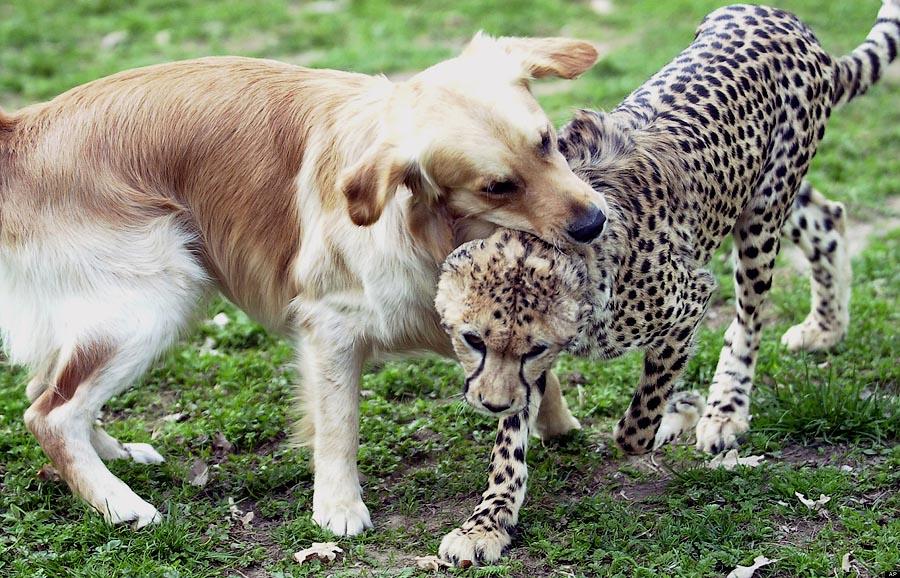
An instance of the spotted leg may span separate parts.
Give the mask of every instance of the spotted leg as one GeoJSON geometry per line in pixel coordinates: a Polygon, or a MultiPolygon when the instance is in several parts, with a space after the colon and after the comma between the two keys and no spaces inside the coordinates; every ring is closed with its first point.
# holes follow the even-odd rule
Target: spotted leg
{"type": "MultiPolygon", "coordinates": [[[[678,293],[679,323],[665,336],[660,338],[645,350],[643,374],[625,416],[616,425],[614,435],[616,442],[628,454],[643,454],[671,439],[656,439],[665,415],[670,413],[670,399],[674,388],[690,356],[696,329],[705,314],[711,296],[716,286],[715,279],[708,271],[698,270],[683,275],[677,284],[682,290],[678,293]]],[[[676,424],[668,423],[662,434],[664,438],[670,437],[674,429],[682,430],[676,424]]],[[[691,399],[687,405],[696,406],[697,399],[691,399]]],[[[675,405],[676,412],[687,408],[675,405]]]]}
{"type": "Polygon", "coordinates": [[[802,251],[810,263],[811,271],[811,310],[803,322],[790,328],[782,337],[781,342],[791,351],[805,350],[812,351],[831,348],[845,336],[849,323],[849,306],[852,272],[845,237],[845,210],[842,204],[830,201],[812,187],[808,182],[804,182],[795,200],[789,217],[782,230],[783,235],[789,237],[802,251]]]}
{"type": "MultiPolygon", "coordinates": [[[[541,402],[542,392],[535,388],[531,394],[529,406],[518,414],[502,418],[499,423],[497,436],[491,456],[487,488],[474,512],[462,526],[445,535],[439,549],[440,557],[460,566],[466,561],[476,564],[488,564],[498,561],[511,542],[511,531],[517,523],[519,511],[524,501],[526,493],[527,472],[526,455],[530,429],[536,427],[531,418],[537,415],[541,402]]],[[[543,378],[549,382],[552,371],[543,378]]]]}
{"type": "Polygon", "coordinates": [[[779,249],[779,224],[755,218],[739,220],[735,228],[735,264],[736,316],[726,332],[724,343],[708,397],[706,410],[698,423],[696,431],[698,449],[714,454],[736,445],[738,436],[749,430],[749,404],[755,365],[761,337],[761,309],[770,287],[776,255],[779,249]]]}

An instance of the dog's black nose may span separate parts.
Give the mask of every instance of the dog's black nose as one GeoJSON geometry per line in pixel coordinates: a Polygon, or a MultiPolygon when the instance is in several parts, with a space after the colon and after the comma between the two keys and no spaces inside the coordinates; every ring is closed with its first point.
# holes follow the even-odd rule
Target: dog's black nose
{"type": "Polygon", "coordinates": [[[606,217],[598,207],[592,205],[588,211],[568,228],[567,233],[576,241],[582,243],[587,243],[597,238],[603,230],[606,221],[606,217]]]}
{"type": "Polygon", "coordinates": [[[499,413],[510,408],[512,404],[500,405],[494,405],[485,401],[479,393],[479,400],[484,408],[493,413],[499,413]]]}

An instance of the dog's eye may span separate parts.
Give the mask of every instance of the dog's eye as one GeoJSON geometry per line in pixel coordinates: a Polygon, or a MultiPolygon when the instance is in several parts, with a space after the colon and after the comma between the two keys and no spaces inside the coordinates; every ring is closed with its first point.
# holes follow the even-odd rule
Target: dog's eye
{"type": "Polygon", "coordinates": [[[498,180],[496,181],[492,181],[483,187],[482,191],[485,193],[499,195],[514,193],[518,190],[518,186],[516,182],[512,180],[498,180]]]}
{"type": "Polygon", "coordinates": [[[526,355],[526,357],[531,358],[537,357],[547,351],[548,347],[546,344],[536,344],[526,355]]]}
{"type": "Polygon", "coordinates": [[[485,351],[485,346],[484,341],[479,336],[471,332],[467,332],[462,334],[463,338],[470,347],[479,351],[485,351]]]}

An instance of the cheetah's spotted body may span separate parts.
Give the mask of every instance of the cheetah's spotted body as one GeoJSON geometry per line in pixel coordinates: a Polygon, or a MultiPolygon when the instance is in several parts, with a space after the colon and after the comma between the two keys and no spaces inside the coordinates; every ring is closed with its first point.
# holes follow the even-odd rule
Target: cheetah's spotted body
{"type": "Polygon", "coordinates": [[[732,445],[749,426],[749,399],[761,332],[761,312],[783,233],[800,246],[812,265],[812,310],[804,322],[790,329],[781,340],[791,350],[828,348],[845,336],[848,323],[850,268],[844,238],[844,208],[827,200],[803,180],[832,109],[865,92],[896,56],[900,35],[900,0],[886,0],[866,41],[847,57],[833,58],[820,47],[812,32],[794,15],[772,8],[739,4],[714,11],[701,23],[693,43],[610,114],[582,111],[560,132],[559,145],[575,172],[606,196],[610,209],[607,229],[589,249],[566,255],[520,232],[498,231],[491,238],[463,245],[447,259],[436,302],[466,373],[466,400],[502,416],[492,456],[488,488],[471,518],[442,541],[441,556],[456,561],[491,562],[501,557],[525,494],[527,441],[530,428],[545,438],[579,426],[566,407],[551,367],[560,351],[607,359],[637,348],[645,352],[643,376],[626,413],[615,429],[616,442],[628,453],[643,453],[673,438],[696,420],[697,447],[714,454],[732,445]],[[736,316],[728,330],[705,408],[696,396],[671,396],[674,386],[690,356],[693,339],[716,285],[713,276],[703,268],[728,234],[734,235],[736,316]]]}

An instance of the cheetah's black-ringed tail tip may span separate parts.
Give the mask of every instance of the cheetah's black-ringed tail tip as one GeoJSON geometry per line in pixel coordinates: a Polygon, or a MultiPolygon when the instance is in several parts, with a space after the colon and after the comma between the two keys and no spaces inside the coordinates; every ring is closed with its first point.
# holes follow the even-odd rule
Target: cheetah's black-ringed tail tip
{"type": "Polygon", "coordinates": [[[900,45],[900,0],[885,0],[877,16],[876,22],[864,42],[849,54],[838,59],[835,75],[833,102],[834,106],[840,106],[863,94],[878,81],[889,64],[896,59],[900,45]]]}

